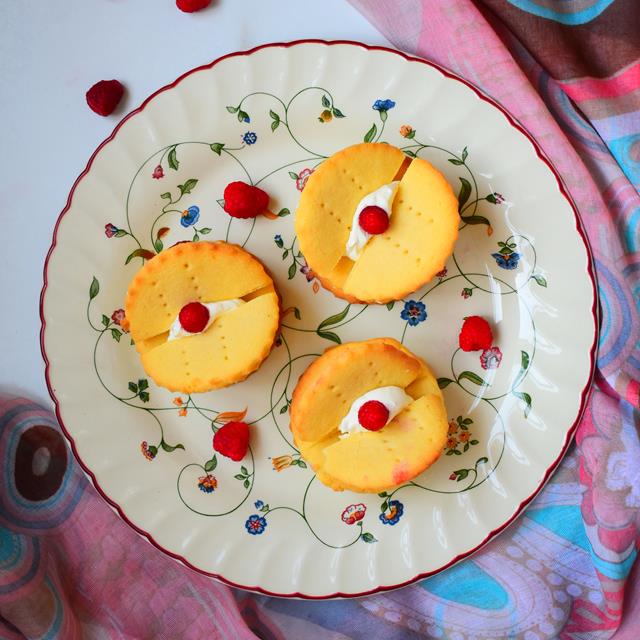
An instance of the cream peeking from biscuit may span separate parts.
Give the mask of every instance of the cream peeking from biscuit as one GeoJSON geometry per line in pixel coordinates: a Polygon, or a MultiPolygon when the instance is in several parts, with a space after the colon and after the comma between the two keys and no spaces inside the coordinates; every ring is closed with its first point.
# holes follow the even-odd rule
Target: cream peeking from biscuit
{"type": "Polygon", "coordinates": [[[347,343],[328,350],[309,366],[300,379],[293,394],[291,408],[291,428],[295,443],[303,457],[311,464],[319,480],[333,489],[377,493],[411,480],[432,464],[440,455],[445,444],[448,426],[443,397],[433,374],[425,363],[393,338],[379,338],[361,342],[347,343]]]}
{"type": "Polygon", "coordinates": [[[272,348],[279,325],[279,299],[272,280],[258,260],[242,248],[223,242],[193,242],[179,244],[167,249],[146,263],[131,281],[125,301],[125,312],[130,332],[146,372],[158,385],[184,393],[202,392],[224,387],[244,379],[259,367],[272,348]]]}
{"type": "Polygon", "coordinates": [[[295,223],[300,248],[308,264],[325,288],[352,302],[383,303],[402,298],[421,287],[443,268],[457,238],[459,221],[457,199],[443,175],[426,160],[408,157],[398,148],[382,143],[362,143],[339,151],[321,164],[310,177],[301,196],[295,223]]]}

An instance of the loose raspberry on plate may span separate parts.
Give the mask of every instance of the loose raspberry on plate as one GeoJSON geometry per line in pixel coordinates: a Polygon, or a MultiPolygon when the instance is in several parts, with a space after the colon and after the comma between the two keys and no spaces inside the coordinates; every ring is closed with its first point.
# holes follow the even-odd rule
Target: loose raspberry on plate
{"type": "Polygon", "coordinates": [[[211,0],[176,0],[176,5],[181,11],[189,13],[195,12],[203,9],[210,5],[211,0]]]}
{"type": "Polygon", "coordinates": [[[269,195],[264,191],[254,186],[245,183],[241,181],[236,181],[227,185],[224,191],[224,210],[231,216],[237,218],[254,218],[266,211],[269,203],[269,195]]]}
{"type": "Polygon", "coordinates": [[[96,113],[102,116],[108,116],[115,110],[123,95],[124,91],[123,85],[117,80],[102,80],[92,86],[86,93],[86,100],[89,107],[96,113]]]}
{"type": "Polygon", "coordinates": [[[385,232],[389,226],[389,217],[384,209],[378,206],[366,206],[361,212],[358,218],[359,224],[362,229],[368,233],[374,235],[378,235],[385,232]]]}
{"type": "Polygon", "coordinates": [[[179,320],[181,325],[184,330],[190,333],[198,333],[204,330],[209,320],[210,314],[206,306],[205,306],[199,302],[192,302],[182,307],[182,308],[179,314],[179,320]]]}
{"type": "Polygon", "coordinates": [[[470,316],[465,319],[459,335],[459,345],[462,350],[467,352],[481,350],[483,351],[491,347],[493,339],[492,331],[490,325],[484,318],[477,316],[470,316]]]}
{"type": "Polygon", "coordinates": [[[361,426],[370,431],[378,431],[386,425],[389,417],[389,411],[385,405],[381,402],[376,400],[369,400],[362,405],[358,412],[358,420],[361,426]]]}
{"type": "Polygon", "coordinates": [[[213,438],[213,447],[215,451],[237,462],[243,459],[247,452],[249,443],[249,427],[247,423],[233,421],[225,424],[216,432],[213,438]]]}

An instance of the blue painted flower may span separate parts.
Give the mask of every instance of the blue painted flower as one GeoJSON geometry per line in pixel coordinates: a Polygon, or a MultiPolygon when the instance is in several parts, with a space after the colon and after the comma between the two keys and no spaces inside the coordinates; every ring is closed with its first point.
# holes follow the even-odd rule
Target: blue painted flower
{"type": "Polygon", "coordinates": [[[264,506],[264,505],[263,501],[259,500],[257,500],[254,504],[255,508],[259,510],[260,509],[264,506]]]}
{"type": "Polygon", "coordinates": [[[379,516],[380,521],[384,524],[391,525],[395,525],[399,521],[403,514],[404,510],[404,506],[400,501],[396,500],[391,500],[388,504],[387,509],[382,513],[379,516]]]}
{"type": "Polygon", "coordinates": [[[283,248],[283,240],[281,235],[280,234],[276,234],[274,237],[274,241],[277,247],[282,248],[283,248]]]}
{"type": "Polygon", "coordinates": [[[379,111],[387,111],[393,108],[397,104],[393,100],[387,99],[381,100],[383,99],[377,99],[372,106],[373,109],[379,111]]]}
{"type": "Polygon", "coordinates": [[[190,207],[182,212],[181,220],[181,224],[184,228],[194,225],[198,221],[200,213],[199,207],[194,205],[190,207]]]}
{"type": "Polygon", "coordinates": [[[517,268],[521,255],[517,252],[513,252],[509,254],[491,253],[492,257],[496,260],[497,265],[502,268],[508,270],[512,270],[517,268]]]}
{"type": "Polygon", "coordinates": [[[402,319],[407,321],[411,326],[415,326],[427,318],[427,312],[425,304],[419,301],[410,300],[405,303],[400,315],[402,319]]]}
{"type": "Polygon", "coordinates": [[[255,514],[251,515],[245,523],[245,527],[248,533],[252,535],[257,535],[262,534],[268,524],[265,518],[255,514]]]}
{"type": "Polygon", "coordinates": [[[242,136],[242,140],[243,140],[245,144],[250,145],[255,144],[257,140],[257,136],[255,132],[248,131],[242,136]]]}
{"type": "Polygon", "coordinates": [[[245,115],[242,120],[242,121],[246,123],[250,123],[250,116],[247,114],[245,114],[245,115]]]}

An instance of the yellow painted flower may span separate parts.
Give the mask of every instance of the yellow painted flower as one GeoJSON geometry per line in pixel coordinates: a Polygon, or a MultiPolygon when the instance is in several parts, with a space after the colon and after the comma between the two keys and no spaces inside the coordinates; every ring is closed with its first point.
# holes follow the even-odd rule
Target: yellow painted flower
{"type": "Polygon", "coordinates": [[[275,471],[279,472],[292,465],[293,461],[293,457],[290,455],[283,455],[273,458],[272,459],[273,467],[275,471]]]}
{"type": "Polygon", "coordinates": [[[333,116],[331,111],[327,109],[327,110],[322,111],[322,112],[319,117],[319,121],[322,122],[330,122],[333,116]]]}
{"type": "Polygon", "coordinates": [[[458,429],[458,425],[456,421],[453,420],[449,422],[448,435],[452,435],[456,433],[458,429]]]}
{"type": "Polygon", "coordinates": [[[458,438],[461,443],[465,443],[469,441],[471,436],[471,433],[467,431],[463,431],[458,434],[458,438]]]}
{"type": "Polygon", "coordinates": [[[446,449],[455,449],[457,446],[458,442],[455,437],[451,437],[447,439],[446,445],[446,449]]]}

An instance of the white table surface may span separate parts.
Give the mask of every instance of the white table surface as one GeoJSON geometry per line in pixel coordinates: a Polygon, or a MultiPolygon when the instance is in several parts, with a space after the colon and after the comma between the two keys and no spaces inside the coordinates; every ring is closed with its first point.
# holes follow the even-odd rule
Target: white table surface
{"type": "Polygon", "coordinates": [[[298,0],[214,0],[211,6],[200,13],[184,14],[176,9],[174,0],[0,0],[0,116],[2,120],[0,154],[0,294],[0,392],[22,393],[49,404],[39,343],[39,300],[44,259],[50,244],[54,225],[76,176],[83,170],[93,150],[108,135],[124,114],[137,107],[147,96],[186,71],[232,51],[247,49],[262,43],[306,38],[351,39],[373,44],[390,44],[345,0],[323,0],[317,3],[298,0]],[[128,90],[116,114],[104,119],[90,111],[85,102],[85,92],[95,81],[118,78],[128,90]]]}

